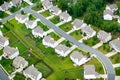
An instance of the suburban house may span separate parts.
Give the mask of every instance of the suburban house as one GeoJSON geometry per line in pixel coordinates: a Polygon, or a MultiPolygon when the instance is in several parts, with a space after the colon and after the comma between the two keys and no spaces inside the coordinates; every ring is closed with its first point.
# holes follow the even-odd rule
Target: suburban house
{"type": "Polygon", "coordinates": [[[57,7],[59,6],[54,6],[49,9],[49,10],[52,14],[57,15],[58,15],[63,11],[59,8],[57,7]]]}
{"type": "Polygon", "coordinates": [[[32,30],[32,33],[36,39],[38,37],[43,37],[47,35],[47,33],[43,31],[43,29],[38,26],[32,30]]]}
{"type": "Polygon", "coordinates": [[[90,25],[88,26],[84,26],[86,27],[81,28],[82,32],[86,34],[88,38],[90,38],[96,35],[96,31],[91,28],[90,25]]]}
{"type": "Polygon", "coordinates": [[[110,47],[114,49],[115,51],[120,52],[120,42],[119,38],[117,39],[115,39],[109,42],[110,47]]]}
{"type": "Polygon", "coordinates": [[[34,20],[29,20],[25,22],[25,24],[27,28],[28,29],[32,29],[36,27],[37,26],[37,22],[34,20]]]}
{"type": "Polygon", "coordinates": [[[43,45],[45,45],[49,47],[55,48],[57,45],[57,44],[54,40],[54,39],[49,36],[45,36],[42,41],[43,45]]]}
{"type": "Polygon", "coordinates": [[[74,31],[75,30],[77,30],[81,29],[81,28],[86,26],[88,24],[83,23],[83,20],[75,19],[72,23],[74,31]]]}
{"type": "Polygon", "coordinates": [[[1,12],[2,11],[5,11],[9,9],[9,8],[13,6],[8,2],[4,2],[0,7],[1,12]]]}
{"type": "Polygon", "coordinates": [[[22,2],[22,0],[12,0],[11,3],[13,6],[20,5],[22,2]]]}
{"type": "Polygon", "coordinates": [[[52,2],[51,2],[48,0],[44,0],[43,2],[42,0],[42,5],[45,10],[49,10],[53,5],[52,2]]]}
{"type": "Polygon", "coordinates": [[[120,23],[120,16],[118,19],[118,23],[120,23]]]}
{"type": "Polygon", "coordinates": [[[16,20],[21,23],[26,23],[24,22],[29,20],[29,19],[28,15],[17,14],[15,17],[16,20]]]}
{"type": "Polygon", "coordinates": [[[110,4],[112,5],[107,5],[106,8],[106,10],[109,10],[113,12],[113,13],[118,10],[118,8],[116,4],[110,4]]]}
{"type": "Polygon", "coordinates": [[[97,38],[101,40],[99,41],[103,41],[101,42],[106,43],[111,40],[112,37],[111,34],[106,32],[102,30],[100,30],[97,35],[97,38]]]}
{"type": "Polygon", "coordinates": [[[1,30],[0,31],[0,36],[3,36],[3,34],[1,30]]]}
{"type": "Polygon", "coordinates": [[[8,38],[1,36],[0,37],[0,46],[3,47],[8,46],[9,45],[9,41],[8,38]]]}
{"type": "Polygon", "coordinates": [[[75,51],[70,54],[70,58],[75,64],[79,66],[86,63],[88,60],[88,58],[87,57],[82,55],[83,54],[77,51],[75,51]]]}
{"type": "Polygon", "coordinates": [[[32,65],[30,66],[26,69],[23,71],[23,73],[26,78],[30,78],[32,80],[40,80],[41,77],[42,79],[42,73],[37,70],[34,66],[35,65],[32,65]]]}
{"type": "Polygon", "coordinates": [[[55,52],[59,55],[63,57],[65,57],[71,52],[70,48],[64,45],[61,44],[59,45],[55,48],[55,52]]]}
{"type": "Polygon", "coordinates": [[[93,65],[85,65],[84,68],[84,78],[87,79],[93,79],[100,78],[99,73],[98,74],[95,70],[95,66],[93,65]]]}
{"type": "Polygon", "coordinates": [[[17,47],[15,48],[9,47],[11,46],[7,46],[3,49],[4,57],[5,57],[9,59],[12,59],[18,56],[19,55],[19,51],[17,47]]]}
{"type": "Polygon", "coordinates": [[[65,12],[63,12],[59,14],[60,20],[62,20],[66,22],[68,22],[72,20],[72,18],[67,12],[66,10],[65,12]]]}
{"type": "Polygon", "coordinates": [[[19,69],[17,68],[22,68],[22,69],[28,66],[28,61],[26,61],[23,57],[19,56],[17,57],[13,60],[13,64],[12,64],[15,68],[19,69]]]}
{"type": "Polygon", "coordinates": [[[113,18],[113,12],[109,10],[104,10],[104,12],[103,16],[104,20],[112,20],[113,18]]]}

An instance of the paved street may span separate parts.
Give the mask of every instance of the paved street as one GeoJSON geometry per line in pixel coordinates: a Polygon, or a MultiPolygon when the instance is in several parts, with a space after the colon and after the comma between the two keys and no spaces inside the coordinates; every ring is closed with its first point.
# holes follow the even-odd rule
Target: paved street
{"type": "Polygon", "coordinates": [[[44,23],[55,31],[68,40],[72,43],[80,48],[85,50],[96,55],[97,55],[98,58],[102,61],[106,68],[107,72],[108,76],[107,74],[108,80],[114,80],[115,78],[115,74],[114,69],[111,62],[110,61],[105,55],[104,57],[104,54],[99,51],[92,48],[84,44],[80,43],[74,39],[69,35],[64,32],[64,31],[57,27],[52,23],[41,15],[30,9],[24,9],[24,11],[25,11],[32,14],[36,17],[38,18],[44,23]]]}

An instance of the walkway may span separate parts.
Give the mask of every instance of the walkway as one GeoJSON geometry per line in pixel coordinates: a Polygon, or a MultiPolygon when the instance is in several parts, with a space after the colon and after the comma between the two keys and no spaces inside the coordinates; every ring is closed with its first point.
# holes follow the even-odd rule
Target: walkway
{"type": "Polygon", "coordinates": [[[106,57],[110,57],[118,53],[119,52],[113,51],[111,52],[110,52],[105,55],[106,57]]]}

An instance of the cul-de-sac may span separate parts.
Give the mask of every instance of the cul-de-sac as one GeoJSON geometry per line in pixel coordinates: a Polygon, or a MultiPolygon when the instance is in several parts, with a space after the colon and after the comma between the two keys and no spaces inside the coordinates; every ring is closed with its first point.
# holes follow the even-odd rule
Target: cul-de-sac
{"type": "Polygon", "coordinates": [[[120,0],[0,0],[0,80],[120,80],[120,0]]]}

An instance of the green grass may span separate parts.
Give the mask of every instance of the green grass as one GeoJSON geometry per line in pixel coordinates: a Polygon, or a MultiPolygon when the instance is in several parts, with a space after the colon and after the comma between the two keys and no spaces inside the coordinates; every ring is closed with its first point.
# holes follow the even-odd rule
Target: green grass
{"type": "Polygon", "coordinates": [[[39,26],[45,31],[48,31],[50,29],[48,27],[39,21],[37,24],[39,26]]]}
{"type": "Polygon", "coordinates": [[[60,37],[57,33],[51,32],[53,33],[48,34],[56,41],[61,38],[60,37]]]}
{"type": "Polygon", "coordinates": [[[70,31],[73,27],[72,26],[71,22],[67,22],[69,23],[66,23],[60,26],[61,29],[66,32],[70,31]]]}
{"type": "Polygon", "coordinates": [[[80,30],[76,31],[75,31],[70,34],[74,39],[79,40],[82,38],[82,34],[80,30]]]}
{"type": "Polygon", "coordinates": [[[1,28],[2,33],[4,34],[10,30],[5,26],[7,25],[4,25],[3,28],[1,28]]]}
{"type": "Polygon", "coordinates": [[[49,20],[53,23],[56,24],[60,22],[59,16],[56,16],[51,19],[49,20]]]}
{"type": "Polygon", "coordinates": [[[100,40],[96,37],[98,36],[95,36],[86,40],[83,40],[83,43],[87,45],[92,47],[93,46],[100,42],[100,40]]]}
{"type": "Polygon", "coordinates": [[[12,12],[13,13],[18,11],[19,9],[20,11],[20,7],[16,7],[14,6],[10,8],[9,7],[10,12],[12,12]]]}
{"type": "Polygon", "coordinates": [[[111,52],[111,50],[109,44],[103,44],[102,46],[97,49],[99,50],[103,53],[105,54],[111,52]]]}
{"type": "Polygon", "coordinates": [[[32,7],[33,10],[38,11],[42,9],[42,4],[41,3],[39,4],[35,5],[37,6],[32,7]]]}
{"type": "Polygon", "coordinates": [[[40,63],[35,64],[35,67],[41,72],[42,72],[43,77],[45,77],[49,76],[49,74],[53,71],[42,61],[38,62],[40,63]]]}
{"type": "Polygon", "coordinates": [[[116,75],[119,76],[120,76],[120,67],[116,68],[115,69],[116,75]]]}
{"type": "Polygon", "coordinates": [[[51,15],[49,11],[48,10],[39,14],[43,15],[45,17],[49,17],[51,15]]]}
{"type": "Polygon", "coordinates": [[[9,74],[13,72],[14,70],[14,66],[13,68],[12,63],[13,61],[8,59],[2,58],[2,61],[1,59],[0,63],[9,74]]]}
{"type": "Polygon", "coordinates": [[[25,7],[30,5],[24,1],[22,1],[21,7],[25,7]]]}
{"type": "Polygon", "coordinates": [[[0,50],[0,57],[3,53],[3,50],[0,50]]]}
{"type": "Polygon", "coordinates": [[[30,14],[29,16],[29,20],[36,20],[36,18],[32,15],[30,14]]]}
{"type": "Polygon", "coordinates": [[[117,53],[117,54],[111,57],[110,56],[110,60],[111,60],[113,64],[120,63],[120,53],[117,53]]]}
{"type": "Polygon", "coordinates": [[[73,44],[70,42],[66,40],[64,40],[64,41],[59,44],[67,45],[65,46],[69,47],[72,47],[73,44]]]}
{"type": "Polygon", "coordinates": [[[14,78],[12,79],[15,80],[25,80],[25,76],[22,74],[17,72],[14,78]]]}

